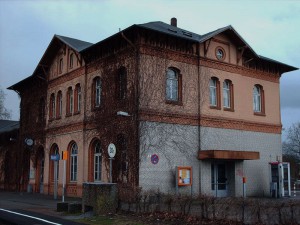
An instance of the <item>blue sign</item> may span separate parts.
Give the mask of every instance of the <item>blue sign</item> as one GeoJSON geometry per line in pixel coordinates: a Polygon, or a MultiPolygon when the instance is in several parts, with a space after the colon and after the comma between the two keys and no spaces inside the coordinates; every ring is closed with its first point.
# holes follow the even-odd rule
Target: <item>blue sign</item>
{"type": "Polygon", "coordinates": [[[51,160],[58,161],[60,160],[60,155],[58,154],[54,155],[51,155],[51,160]]]}
{"type": "Polygon", "coordinates": [[[159,158],[158,155],[154,154],[151,156],[151,161],[153,165],[154,163],[154,165],[158,163],[159,162],[159,158]]]}

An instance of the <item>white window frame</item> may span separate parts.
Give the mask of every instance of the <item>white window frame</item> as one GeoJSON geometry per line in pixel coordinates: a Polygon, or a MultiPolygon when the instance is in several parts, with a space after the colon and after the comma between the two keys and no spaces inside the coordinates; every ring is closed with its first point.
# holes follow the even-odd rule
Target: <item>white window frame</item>
{"type": "Polygon", "coordinates": [[[97,141],[94,147],[94,181],[101,181],[102,173],[102,156],[101,143],[98,141],[97,141]]]}
{"type": "Polygon", "coordinates": [[[79,84],[77,87],[77,111],[80,112],[81,108],[81,87],[79,84]]]}
{"type": "Polygon", "coordinates": [[[166,88],[166,100],[171,101],[178,101],[179,99],[179,77],[177,72],[173,69],[168,69],[167,71],[166,88]]]}
{"type": "Polygon", "coordinates": [[[210,106],[212,106],[216,107],[218,103],[217,100],[217,80],[212,78],[211,78],[209,82],[209,87],[210,91],[209,95],[210,101],[210,106]]]}
{"type": "Polygon", "coordinates": [[[71,151],[70,149],[71,154],[70,159],[71,163],[70,164],[70,181],[77,181],[78,163],[78,147],[76,143],[73,143],[71,146],[71,151]]]}
{"type": "Polygon", "coordinates": [[[253,111],[256,112],[262,112],[262,102],[261,87],[260,87],[257,85],[255,85],[253,89],[253,111]]]}
{"type": "Polygon", "coordinates": [[[230,82],[227,80],[226,79],[223,83],[223,106],[226,108],[230,108],[231,106],[231,98],[230,93],[231,95],[231,91],[230,88],[231,90],[230,82]]]}
{"type": "Polygon", "coordinates": [[[95,107],[99,107],[101,103],[101,80],[100,78],[96,78],[95,83],[95,107]]]}

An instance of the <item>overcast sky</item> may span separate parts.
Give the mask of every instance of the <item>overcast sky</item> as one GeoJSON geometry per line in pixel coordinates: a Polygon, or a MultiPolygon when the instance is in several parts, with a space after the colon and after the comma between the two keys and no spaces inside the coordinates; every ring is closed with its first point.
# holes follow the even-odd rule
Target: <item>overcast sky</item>
{"type": "MultiPolygon", "coordinates": [[[[124,29],[134,24],[139,24],[154,21],[169,23],[171,17],[176,17],[178,27],[200,34],[203,34],[231,24],[257,54],[262,55],[299,68],[300,64],[300,0],[288,0],[282,1],[276,0],[228,1],[195,1],[184,0],[178,1],[174,0],[154,1],[139,0],[83,1],[64,1],[44,0],[36,1],[24,0],[20,1],[12,0],[0,0],[0,86],[6,93],[5,107],[12,110],[12,119],[19,120],[19,100],[17,94],[13,91],[5,89],[10,86],[31,75],[44,53],[54,34],[72,37],[94,43],[102,40],[119,31],[119,28],[124,29]]],[[[280,82],[281,92],[281,111],[283,127],[288,128],[292,123],[300,122],[300,70],[294,72],[283,74],[280,82]]]]}

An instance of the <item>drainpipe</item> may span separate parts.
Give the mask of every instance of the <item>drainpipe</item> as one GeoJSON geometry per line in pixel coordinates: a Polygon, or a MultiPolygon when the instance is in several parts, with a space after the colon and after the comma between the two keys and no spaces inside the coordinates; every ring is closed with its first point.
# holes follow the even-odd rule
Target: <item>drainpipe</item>
{"type": "MultiPolygon", "coordinates": [[[[200,114],[201,106],[201,81],[200,77],[201,73],[200,62],[200,44],[201,43],[197,42],[197,47],[196,51],[197,57],[197,63],[198,87],[198,147],[199,145],[198,151],[198,155],[201,148],[201,126],[200,128],[201,122],[201,112],[200,114]]],[[[199,162],[199,192],[201,195],[201,165],[199,162]]]]}
{"type": "MultiPolygon", "coordinates": [[[[134,117],[135,123],[135,128],[136,134],[135,136],[136,140],[135,145],[136,153],[136,157],[138,160],[134,163],[138,163],[135,166],[136,171],[135,172],[135,185],[138,186],[139,182],[139,133],[140,135],[139,128],[139,106],[140,102],[139,95],[139,84],[140,64],[140,55],[137,46],[128,39],[123,32],[120,32],[122,37],[123,38],[124,38],[133,49],[135,56],[136,63],[135,64],[135,71],[134,84],[135,82],[134,89],[135,87],[134,91],[135,111],[134,116],[135,114],[135,119],[134,117]]],[[[137,34],[138,36],[138,32],[136,32],[137,34]]],[[[137,42],[139,41],[138,39],[137,42]]]]}

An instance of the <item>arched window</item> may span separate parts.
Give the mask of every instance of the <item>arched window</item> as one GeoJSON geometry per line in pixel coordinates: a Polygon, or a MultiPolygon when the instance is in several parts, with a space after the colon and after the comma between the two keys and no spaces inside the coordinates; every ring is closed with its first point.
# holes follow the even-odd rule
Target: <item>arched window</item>
{"type": "Polygon", "coordinates": [[[69,63],[69,68],[73,68],[74,62],[74,54],[72,53],[70,54],[69,63]]]}
{"type": "Polygon", "coordinates": [[[233,96],[233,85],[231,81],[226,79],[223,83],[223,102],[224,110],[233,110],[233,106],[234,104],[233,99],[234,101],[233,96]]]}
{"type": "Polygon", "coordinates": [[[210,107],[213,108],[220,109],[220,83],[217,77],[212,77],[209,82],[209,87],[210,93],[209,91],[210,107]]]}
{"type": "Polygon", "coordinates": [[[100,77],[96,77],[95,79],[94,77],[93,84],[93,93],[92,98],[93,102],[92,103],[93,107],[99,107],[101,103],[101,98],[102,86],[100,77]]]}
{"type": "Polygon", "coordinates": [[[63,59],[62,57],[59,61],[59,73],[62,73],[63,71],[63,59]]]}
{"type": "Polygon", "coordinates": [[[81,88],[80,84],[77,84],[75,88],[75,92],[74,97],[75,95],[74,104],[74,111],[77,113],[79,113],[81,109],[81,88]]]}
{"type": "Polygon", "coordinates": [[[73,111],[73,92],[72,87],[69,87],[67,93],[67,101],[66,108],[67,106],[66,111],[68,116],[72,115],[73,111]]]}
{"type": "Polygon", "coordinates": [[[102,152],[101,145],[100,141],[96,141],[94,145],[93,152],[94,150],[94,181],[101,181],[102,169],[102,152]]]}
{"type": "Polygon", "coordinates": [[[260,85],[255,85],[253,89],[253,109],[254,113],[260,114],[264,114],[265,113],[264,108],[264,91],[262,86],[260,85]]]}
{"type": "Polygon", "coordinates": [[[50,97],[50,101],[49,112],[49,119],[54,119],[55,117],[55,96],[53,92],[50,97]]]}
{"type": "MultiPolygon", "coordinates": [[[[49,159],[50,163],[49,161],[50,166],[49,173],[50,173],[49,176],[51,182],[54,182],[54,173],[55,169],[54,167],[55,165],[55,161],[50,158],[52,157],[50,156],[59,155],[59,149],[57,144],[53,144],[51,147],[49,159]]],[[[56,165],[57,173],[57,181],[59,177],[59,164],[57,161],[56,165]]]]}
{"type": "Polygon", "coordinates": [[[179,73],[174,69],[169,68],[167,71],[166,78],[166,100],[168,101],[177,102],[179,101],[180,89],[181,89],[180,84],[179,73]]]}
{"type": "Polygon", "coordinates": [[[56,99],[57,101],[56,106],[57,104],[56,111],[56,118],[61,118],[62,114],[62,93],[60,90],[57,95],[57,99],[56,99]]]}
{"type": "Polygon", "coordinates": [[[117,95],[119,100],[121,100],[126,99],[127,95],[127,72],[125,67],[121,67],[118,72],[117,83],[117,95]]]}
{"type": "Polygon", "coordinates": [[[78,156],[78,147],[76,143],[74,143],[76,142],[72,143],[70,151],[70,181],[77,181],[77,172],[78,156]]]}

